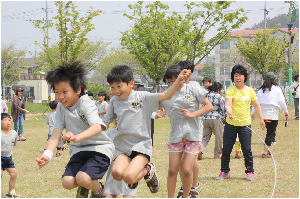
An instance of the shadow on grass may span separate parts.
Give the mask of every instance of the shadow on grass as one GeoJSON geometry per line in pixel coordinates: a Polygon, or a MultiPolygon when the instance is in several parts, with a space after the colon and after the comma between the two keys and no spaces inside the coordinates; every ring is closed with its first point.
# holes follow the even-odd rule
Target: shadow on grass
{"type": "MultiPolygon", "coordinates": [[[[213,177],[198,177],[198,181],[201,181],[199,182],[204,181],[223,181],[221,180],[217,180],[215,179],[219,176],[215,176],[213,177]]],[[[228,180],[244,180],[247,178],[240,178],[234,177],[230,177],[226,179],[223,179],[227,181],[228,180]]]]}

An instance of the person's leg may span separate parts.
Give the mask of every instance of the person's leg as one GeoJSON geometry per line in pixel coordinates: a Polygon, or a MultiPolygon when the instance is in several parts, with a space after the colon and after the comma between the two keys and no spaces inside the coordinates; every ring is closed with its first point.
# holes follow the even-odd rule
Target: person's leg
{"type": "Polygon", "coordinates": [[[230,161],[230,155],[232,151],[232,149],[236,139],[237,131],[236,127],[227,123],[225,125],[223,139],[223,148],[221,160],[221,172],[222,172],[226,173],[230,171],[229,165],[230,161]]]}
{"type": "Polygon", "coordinates": [[[62,179],[62,186],[66,189],[70,190],[79,186],[76,181],[75,177],[71,176],[64,176],[62,179]]]}
{"type": "MultiPolygon", "coordinates": [[[[182,152],[169,152],[169,168],[168,172],[167,183],[168,197],[170,198],[174,198],[174,194],[176,186],[177,179],[177,175],[179,170],[181,158],[182,156],[182,152]]],[[[190,190],[190,187],[189,188],[190,190]]]]}
{"type": "Polygon", "coordinates": [[[117,195],[109,194],[108,194],[104,197],[107,198],[117,198],[117,195]]]}
{"type": "Polygon", "coordinates": [[[222,154],[222,146],[223,138],[224,126],[222,121],[220,120],[215,120],[211,121],[213,122],[213,130],[215,137],[215,141],[214,154],[214,158],[220,158],[222,154]]]}
{"type": "Polygon", "coordinates": [[[120,154],[114,161],[114,163],[112,169],[112,175],[115,180],[120,181],[123,179],[123,174],[126,169],[131,161],[131,159],[127,156],[123,154],[120,154]]]}
{"type": "MultiPolygon", "coordinates": [[[[19,120],[17,120],[13,119],[14,125],[14,129],[17,133],[18,132],[19,124],[19,120]]],[[[18,134],[18,136],[19,136],[19,135],[18,134]]]]}
{"type": "Polygon", "coordinates": [[[203,146],[201,148],[201,153],[203,154],[207,145],[208,144],[212,134],[212,129],[210,125],[210,121],[212,120],[203,120],[203,128],[202,143],[203,146]]]}
{"type": "Polygon", "coordinates": [[[10,177],[9,184],[9,194],[15,187],[17,176],[17,172],[15,168],[5,168],[5,170],[9,173],[10,177]]]}
{"type": "Polygon", "coordinates": [[[20,113],[19,120],[19,126],[18,135],[22,137],[23,131],[24,122],[24,118],[23,113],[20,113]]]}
{"type": "Polygon", "coordinates": [[[134,198],[134,196],[128,195],[124,195],[123,198],[134,198]]]}
{"type": "Polygon", "coordinates": [[[299,98],[294,98],[295,110],[295,119],[299,119],[299,98]]]}
{"type": "Polygon", "coordinates": [[[262,154],[266,155],[270,152],[269,151],[268,149],[269,147],[270,148],[271,144],[275,139],[276,133],[276,129],[278,125],[278,120],[270,120],[270,122],[265,122],[266,124],[266,128],[267,130],[265,142],[268,147],[267,149],[266,145],[265,147],[264,145],[264,153],[262,154]]]}
{"type": "Polygon", "coordinates": [[[249,124],[248,126],[249,128],[245,127],[247,126],[241,127],[240,126],[238,130],[239,138],[244,156],[245,160],[245,165],[246,169],[245,173],[249,173],[253,172],[254,174],[253,163],[253,158],[251,148],[251,143],[252,133],[250,129],[248,129],[252,127],[249,124]]]}
{"type": "Polygon", "coordinates": [[[192,187],[196,188],[197,186],[198,188],[198,182],[199,168],[200,168],[198,163],[197,158],[194,160],[193,173],[192,187]]]}
{"type": "Polygon", "coordinates": [[[183,198],[187,198],[189,194],[192,183],[193,177],[193,170],[194,164],[196,157],[196,155],[195,154],[185,153],[185,156],[183,164],[183,180],[182,184],[183,190],[183,198]]]}

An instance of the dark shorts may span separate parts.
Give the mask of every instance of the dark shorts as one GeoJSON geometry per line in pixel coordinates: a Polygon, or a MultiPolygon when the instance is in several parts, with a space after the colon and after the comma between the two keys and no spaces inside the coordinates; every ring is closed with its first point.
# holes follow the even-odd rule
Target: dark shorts
{"type": "Polygon", "coordinates": [[[64,174],[63,173],[62,178],[65,176],[71,176],[76,177],[77,173],[80,171],[87,173],[93,180],[96,179],[102,179],[108,169],[108,168],[110,164],[110,158],[103,154],[93,151],[82,151],[73,155],[67,165],[64,174]]]}
{"type": "Polygon", "coordinates": [[[150,162],[150,156],[147,155],[136,151],[132,151],[130,155],[128,157],[132,159],[136,157],[136,156],[140,154],[144,156],[148,159],[148,162],[150,162]]]}
{"type": "Polygon", "coordinates": [[[2,157],[1,155],[1,170],[5,170],[5,168],[15,168],[14,161],[13,163],[12,156],[8,157],[2,157]]]}

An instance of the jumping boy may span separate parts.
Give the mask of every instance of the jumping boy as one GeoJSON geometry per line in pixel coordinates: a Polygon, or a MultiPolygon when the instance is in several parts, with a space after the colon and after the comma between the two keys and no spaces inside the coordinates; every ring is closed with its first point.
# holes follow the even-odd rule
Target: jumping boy
{"type": "Polygon", "coordinates": [[[54,130],[48,142],[47,147],[42,156],[37,157],[37,161],[40,169],[49,163],[53,155],[53,152],[58,143],[63,129],[67,131],[63,137],[63,140],[72,141],[69,151],[71,158],[67,165],[64,173],[62,176],[62,186],[66,189],[72,189],[79,186],[76,197],[88,197],[89,190],[92,190],[91,197],[100,197],[103,193],[104,186],[97,179],[102,179],[110,164],[114,151],[114,145],[109,137],[105,134],[106,127],[101,119],[98,115],[96,104],[83,92],[86,88],[85,79],[86,71],[80,62],[76,62],[64,66],[60,66],[47,73],[46,80],[51,87],[55,92],[56,99],[59,101],[55,118],[54,130]]]}
{"type": "MultiPolygon", "coordinates": [[[[170,131],[168,147],[169,153],[169,166],[167,183],[168,195],[169,198],[173,198],[176,186],[177,176],[180,167],[182,155],[184,154],[183,164],[182,165],[182,178],[183,198],[187,198],[190,192],[193,179],[193,168],[198,154],[201,148],[201,136],[199,132],[199,125],[200,120],[199,116],[203,115],[213,110],[213,106],[206,97],[207,91],[203,89],[198,89],[188,84],[181,82],[177,87],[176,85],[177,90],[171,99],[160,103],[160,108],[164,107],[170,118],[171,127],[170,131]],[[204,105],[199,109],[200,104],[204,105]]],[[[180,66],[175,64],[168,67],[162,81],[167,82],[173,87],[175,81],[182,70],[180,66]]]]}
{"type": "Polygon", "coordinates": [[[190,71],[184,70],[180,74],[172,87],[171,87],[164,93],[151,93],[144,91],[137,92],[132,90],[134,83],[132,69],[125,65],[117,65],[111,69],[107,77],[107,80],[111,87],[111,91],[114,95],[111,100],[108,110],[104,118],[104,123],[108,126],[114,119],[118,118],[118,133],[114,138],[115,149],[114,162],[112,168],[112,175],[115,180],[120,181],[123,179],[133,190],[137,186],[139,181],[144,177],[151,192],[156,193],[159,189],[159,182],[156,173],[156,169],[154,163],[149,163],[152,153],[152,146],[150,130],[150,124],[152,112],[158,109],[158,102],[170,99],[172,97],[180,83],[189,76],[190,71]]]}
{"type": "MultiPolygon", "coordinates": [[[[53,132],[54,126],[55,112],[56,114],[57,102],[55,101],[51,101],[49,104],[50,109],[51,107],[52,112],[47,115],[45,121],[49,126],[48,130],[48,134],[47,143],[48,141],[51,136],[53,132]]],[[[60,152],[62,149],[62,138],[61,138],[58,143],[57,148],[56,157],[60,157],[61,156],[60,152]]]]}
{"type": "Polygon", "coordinates": [[[10,177],[9,186],[9,190],[5,197],[7,197],[16,198],[21,196],[17,195],[14,189],[15,187],[17,176],[17,171],[16,171],[14,163],[12,159],[12,153],[13,146],[17,146],[17,134],[15,130],[10,130],[11,124],[11,118],[9,114],[5,113],[1,113],[1,179],[3,175],[3,171],[5,170],[9,173],[10,177]]]}
{"type": "Polygon", "coordinates": [[[98,111],[98,113],[101,119],[103,120],[104,117],[107,111],[108,104],[105,100],[106,96],[106,93],[102,91],[101,90],[98,94],[98,99],[99,103],[97,103],[98,111]]]}

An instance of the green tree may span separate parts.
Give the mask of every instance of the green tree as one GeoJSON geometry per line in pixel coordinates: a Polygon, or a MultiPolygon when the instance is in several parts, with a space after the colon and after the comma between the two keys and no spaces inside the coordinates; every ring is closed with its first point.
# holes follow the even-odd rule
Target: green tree
{"type": "Polygon", "coordinates": [[[108,94],[110,93],[108,87],[103,86],[98,83],[89,83],[91,82],[87,83],[87,88],[86,90],[93,92],[94,95],[94,100],[95,99],[97,99],[97,97],[95,97],[96,95],[97,96],[100,91],[104,91],[107,95],[108,94]]]}
{"type": "Polygon", "coordinates": [[[269,71],[275,72],[274,74],[278,75],[281,69],[287,67],[287,63],[285,63],[285,48],[289,47],[285,42],[284,35],[279,37],[278,32],[278,26],[272,30],[267,28],[263,30],[259,30],[253,35],[248,35],[248,38],[238,35],[235,44],[240,53],[246,58],[246,60],[256,72],[264,77],[265,73],[269,71]]]}
{"type": "Polygon", "coordinates": [[[11,44],[7,45],[2,44],[1,47],[1,65],[2,81],[4,80],[6,86],[7,85],[11,86],[14,84],[18,83],[20,79],[20,74],[25,65],[24,60],[25,54],[26,56],[26,51],[18,49],[15,48],[15,44],[11,44]]]}
{"type": "Polygon", "coordinates": [[[203,68],[201,70],[201,76],[204,77],[209,77],[212,81],[213,83],[215,79],[215,69],[214,65],[209,64],[205,64],[203,68]]]}
{"type": "MultiPolygon", "coordinates": [[[[91,12],[85,17],[81,17],[79,13],[76,9],[77,7],[70,1],[66,2],[62,1],[56,1],[55,4],[58,8],[58,15],[52,19],[57,21],[55,22],[48,21],[45,25],[41,21],[37,21],[33,22],[35,27],[41,29],[44,34],[44,43],[40,46],[44,52],[44,56],[43,60],[46,60],[50,67],[55,67],[58,65],[63,65],[73,61],[78,60],[78,58],[82,53],[86,51],[89,45],[88,39],[86,37],[87,34],[94,29],[94,25],[91,22],[92,19],[102,13],[102,11],[98,10],[91,12]],[[48,37],[47,29],[52,27],[55,26],[56,30],[60,32],[59,37],[60,39],[57,45],[54,45],[54,47],[50,47],[45,41],[48,37]],[[57,47],[58,45],[59,56],[59,60],[57,57],[57,47]]],[[[93,9],[92,7],[89,8],[93,9]]]]}

